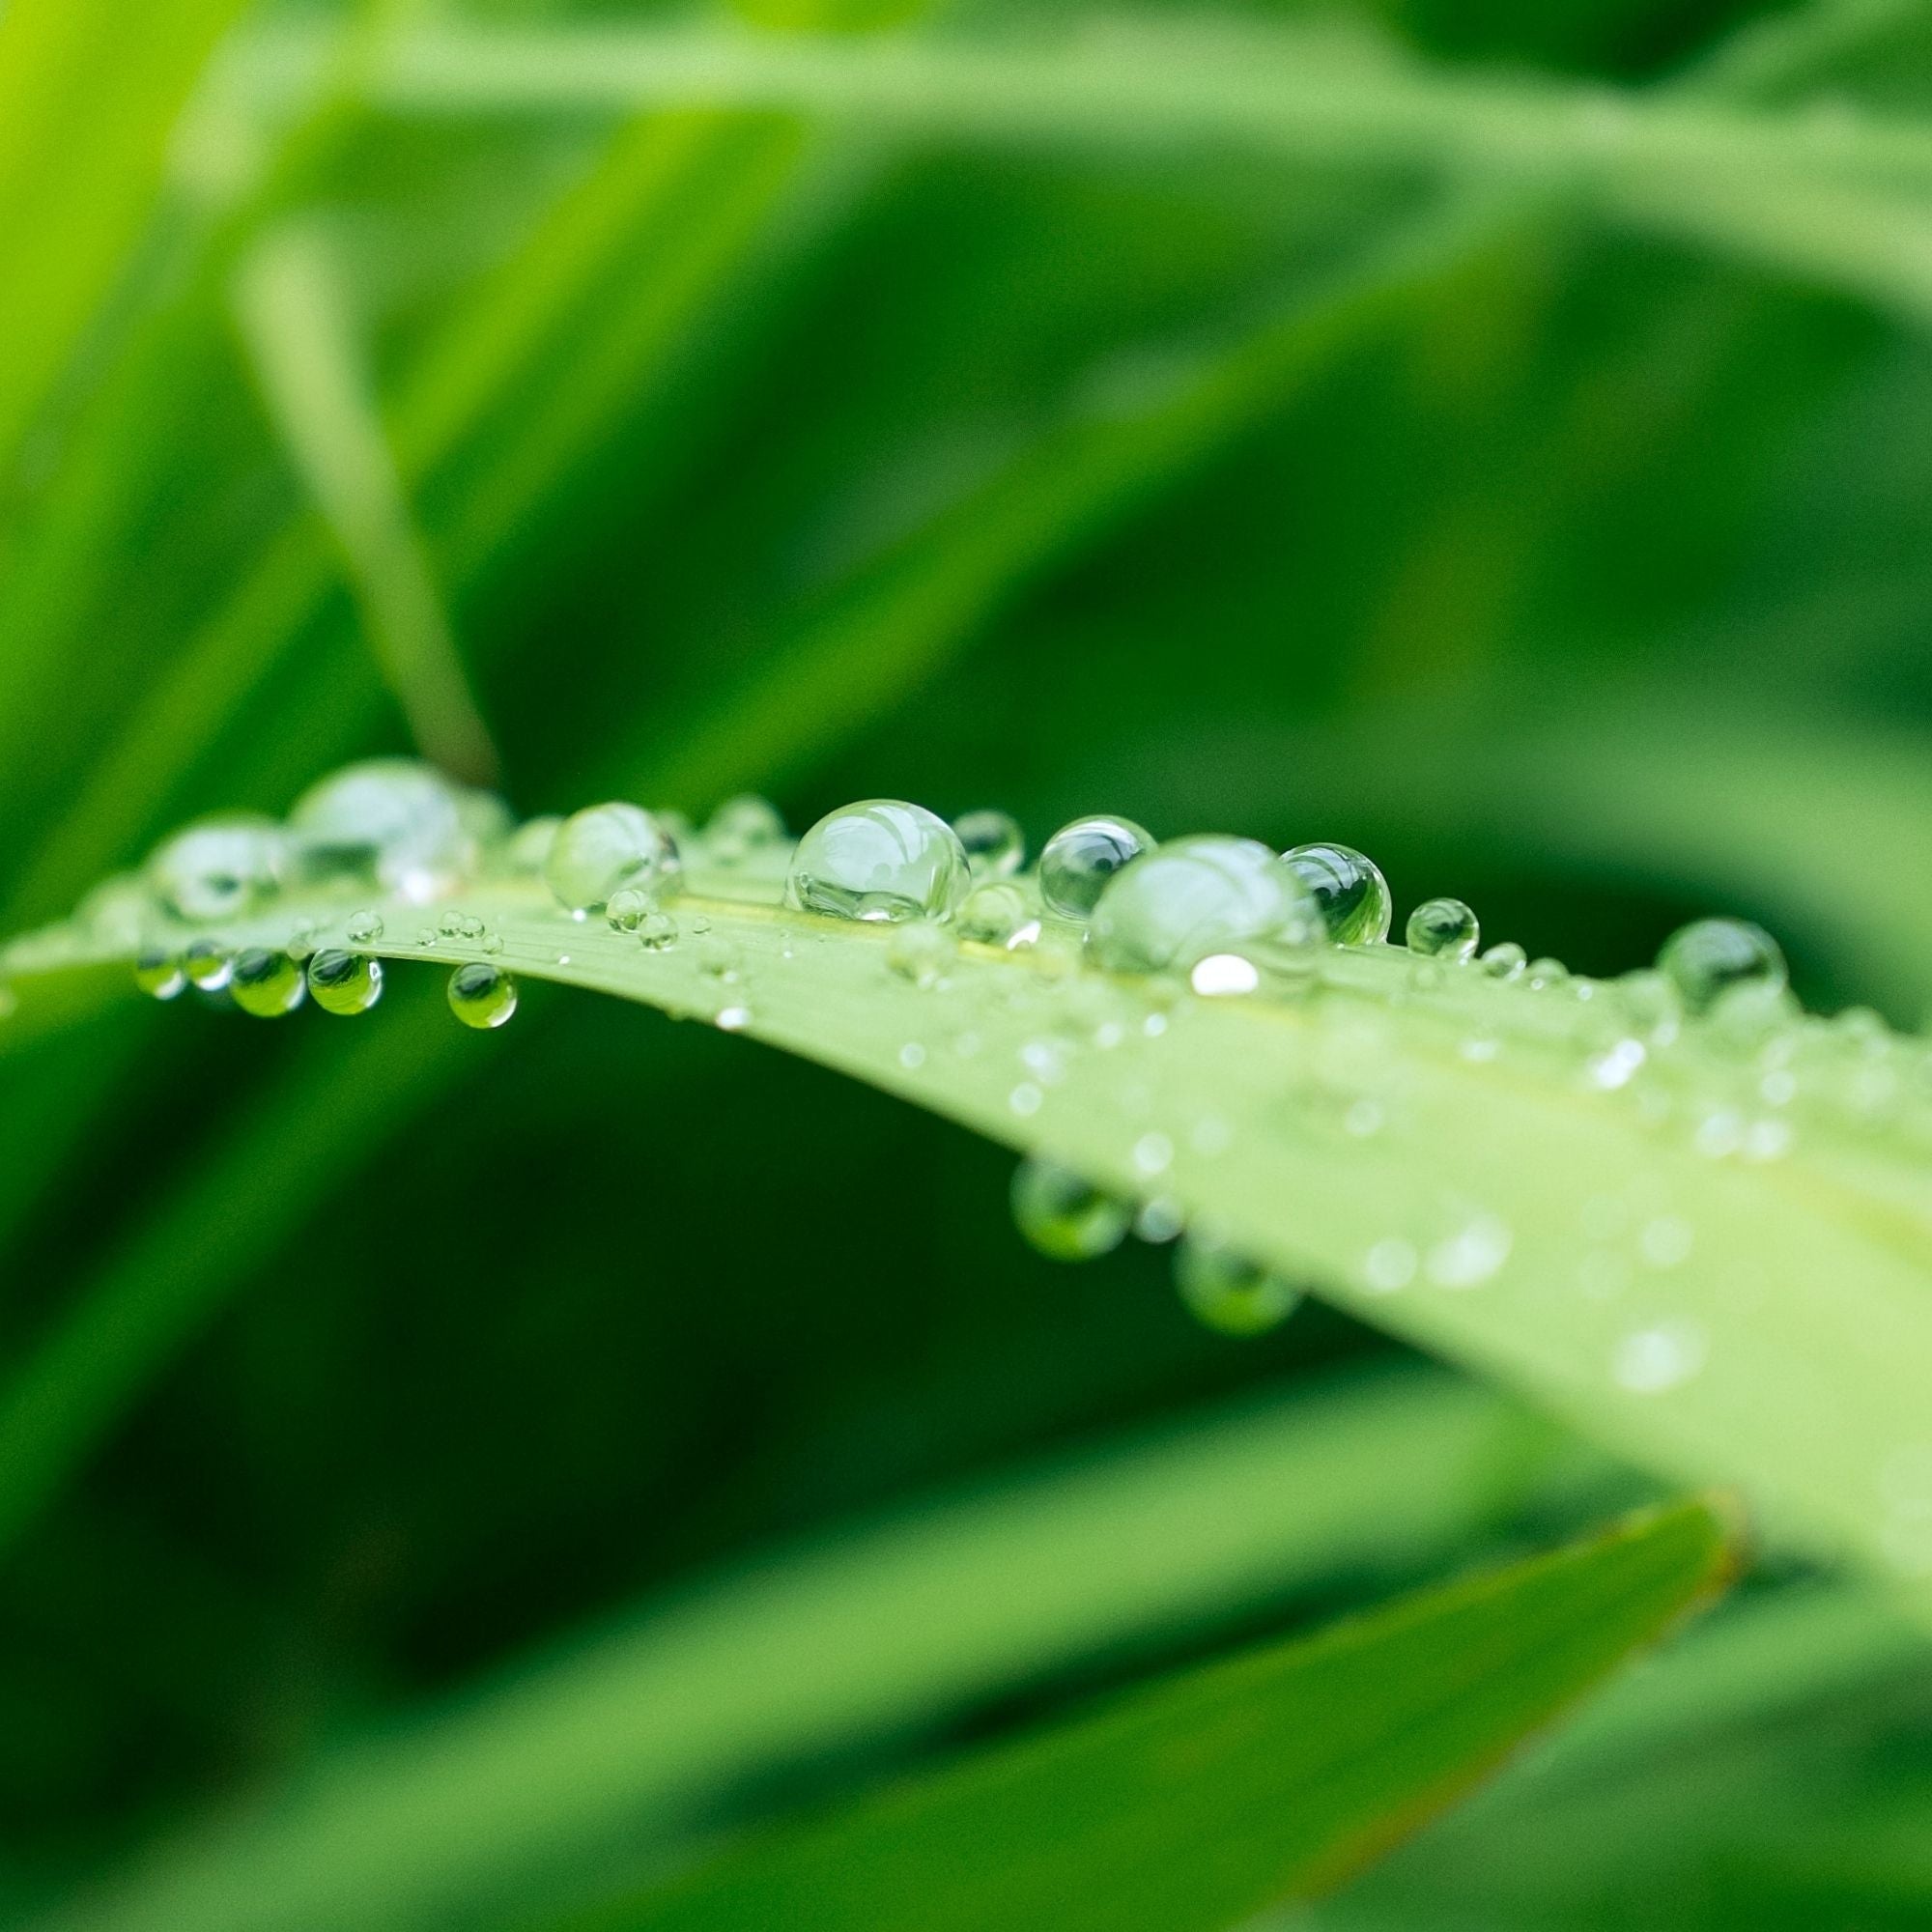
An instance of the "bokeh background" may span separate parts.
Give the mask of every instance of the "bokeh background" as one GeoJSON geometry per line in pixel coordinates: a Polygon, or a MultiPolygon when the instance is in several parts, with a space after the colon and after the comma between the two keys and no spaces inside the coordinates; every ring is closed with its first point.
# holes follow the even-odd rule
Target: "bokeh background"
{"type": "MultiPolygon", "coordinates": [[[[1636,965],[1690,913],[1735,911],[1778,932],[1807,1003],[1923,1017],[1932,920],[1917,902],[1932,824],[1932,200],[1918,160],[1839,167],[1864,128],[1921,129],[1932,8],[1875,0],[1403,0],[1145,9],[761,0],[742,16],[636,4],[7,0],[0,37],[0,898],[10,929],[52,918],[193,811],[285,807],[349,756],[418,749],[536,813],[618,795],[696,813],[756,789],[799,825],[858,795],[1010,809],[1037,840],[1078,810],[1370,850],[1406,905],[1444,891],[1475,903],[1487,932],[1596,972],[1636,965]],[[887,75],[853,112],[790,111],[743,77],[626,107],[623,60],[684,29],[762,50],[985,46],[1069,88],[945,110],[887,75]],[[1264,138],[1208,108],[1162,125],[1137,89],[1192,72],[1208,99],[1283,75],[1282,125],[1342,100],[1341,133],[1264,138]],[[1717,127],[1690,160],[1656,160],[1647,127],[1717,127]]],[[[1056,1268],[1013,1236],[1001,1152],[807,1065],[619,1004],[534,989],[501,1037],[450,1027],[430,974],[400,973],[381,1013],[354,1031],[111,999],[0,1040],[0,1909],[31,1914],[139,1851],[716,1571],[1069,1455],[1400,1367],[1394,1346],[1318,1304],[1261,1343],[1206,1335],[1175,1304],[1159,1249],[1056,1268]]],[[[1932,1787],[1918,1658],[1884,1644],[1826,1695],[1727,1712],[1563,1808],[1498,1791],[1324,1913],[1321,1924],[1922,1924],[1932,1877],[1911,1828],[1932,1787]]],[[[1144,1633],[1010,1669],[1009,1681],[709,1803],[724,1821],[1048,1710],[1110,1680],[1548,1538],[1623,1479],[1549,1485],[1571,1445],[1508,1420],[1430,1535],[1401,1524],[1144,1633]]],[[[1413,1477],[1367,1435],[1364,1481],[1413,1477]]]]}

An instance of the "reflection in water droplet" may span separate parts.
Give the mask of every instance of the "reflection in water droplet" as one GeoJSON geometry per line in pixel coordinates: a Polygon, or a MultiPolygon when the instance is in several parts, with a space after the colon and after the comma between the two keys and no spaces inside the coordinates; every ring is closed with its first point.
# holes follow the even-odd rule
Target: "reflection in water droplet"
{"type": "Polygon", "coordinates": [[[1026,852],[1023,829],[1010,814],[993,808],[968,811],[953,821],[953,829],[959,838],[975,876],[991,880],[1006,879],[1020,869],[1026,852]]]}
{"type": "Polygon", "coordinates": [[[1453,897],[1437,897],[1423,902],[1411,912],[1405,932],[1409,951],[1427,957],[1458,962],[1472,958],[1478,945],[1479,925],[1476,914],[1466,903],[1453,897]]]}
{"type": "Polygon", "coordinates": [[[1658,967],[1674,984],[1687,1009],[1694,1013],[1705,1011],[1728,989],[1748,984],[1781,990],[1787,978],[1784,959],[1775,941],[1755,924],[1733,919],[1709,919],[1692,922],[1670,936],[1658,955],[1658,967]]]}
{"type": "Polygon", "coordinates": [[[1392,917],[1392,899],[1386,880],[1371,859],[1357,850],[1341,844],[1312,843],[1293,847],[1281,856],[1313,895],[1328,938],[1336,944],[1372,944],[1386,940],[1392,917]]]}
{"type": "Polygon", "coordinates": [[[332,949],[315,952],[307,965],[308,989],[316,1005],[325,1011],[337,1016],[357,1016],[375,1006],[383,993],[383,968],[381,962],[358,953],[332,949]]]}
{"type": "Polygon", "coordinates": [[[280,827],[265,817],[240,814],[194,823],[163,842],[149,860],[145,873],[150,887],[168,908],[184,920],[219,922],[251,912],[280,891],[287,863],[287,839],[280,827]]]}
{"type": "Polygon", "coordinates": [[[232,970],[232,959],[227,950],[211,939],[201,938],[190,942],[181,957],[184,973],[189,983],[204,992],[219,991],[228,985],[232,970]]]}
{"type": "Polygon", "coordinates": [[[1118,1247],[1128,1228],[1131,1211],[1128,1205],[1097,1188],[1076,1173],[1046,1159],[1028,1159],[1015,1170],[1011,1190],[1012,1212],[1020,1233],[1042,1256],[1062,1262],[1087,1261],[1118,1247]]]}
{"type": "MultiPolygon", "coordinates": [[[[306,877],[359,879],[416,901],[436,897],[472,871],[478,861],[478,838],[461,792],[432,766],[407,759],[375,759],[350,765],[322,780],[297,801],[289,819],[306,877]]],[[[500,806],[487,820],[493,831],[501,831],[500,806]]]]}
{"type": "Polygon", "coordinates": [[[1250,1261],[1213,1236],[1195,1229],[1185,1236],[1176,1254],[1175,1278],[1182,1301],[1199,1321],[1217,1332],[1236,1337],[1252,1337],[1277,1327],[1301,1303],[1303,1292],[1282,1277],[1250,1261]]]}
{"type": "Polygon", "coordinates": [[[302,1003],[306,988],[303,971],[286,952],[253,947],[239,953],[234,959],[228,984],[235,1005],[247,1014],[260,1018],[277,1018],[292,1011],[302,1003]]]}
{"type": "Polygon", "coordinates": [[[1502,941],[1483,952],[1480,963],[1482,971],[1492,978],[1507,982],[1520,977],[1526,968],[1527,960],[1523,947],[1512,941],[1502,941]]]}
{"type": "Polygon", "coordinates": [[[1143,828],[1127,818],[1097,814],[1076,819],[1054,833],[1042,850],[1038,867],[1039,887],[1046,907],[1063,918],[1083,922],[1091,915],[1104,887],[1118,872],[1153,847],[1152,837],[1143,828]]]}
{"type": "Polygon", "coordinates": [[[512,977],[492,963],[472,962],[457,967],[447,982],[447,1000],[453,1013],[464,1025],[483,1031],[502,1026],[515,1014],[518,1002],[518,988],[512,977]]]}
{"type": "Polygon", "coordinates": [[[179,996],[186,983],[186,979],[179,961],[165,951],[148,950],[138,954],[132,970],[133,980],[139,990],[157,1000],[167,1001],[179,996]]]}
{"type": "Polygon", "coordinates": [[[1136,975],[1184,972],[1210,953],[1239,950],[1246,942],[1264,941],[1285,951],[1319,944],[1321,924],[1313,900],[1293,870],[1265,846],[1254,840],[1210,835],[1173,840],[1139,858],[1106,885],[1094,908],[1087,943],[1096,962],[1106,970],[1136,975]]]}
{"type": "Polygon", "coordinates": [[[952,829],[929,810],[903,801],[870,800],[840,808],[820,820],[799,840],[786,882],[786,902],[795,908],[862,921],[892,922],[948,919],[967,888],[970,876],[965,852],[952,829]]]}

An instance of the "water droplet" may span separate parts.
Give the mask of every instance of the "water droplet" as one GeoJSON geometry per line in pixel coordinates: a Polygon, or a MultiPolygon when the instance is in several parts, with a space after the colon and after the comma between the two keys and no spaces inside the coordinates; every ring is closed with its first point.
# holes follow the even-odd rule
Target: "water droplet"
{"type": "Polygon", "coordinates": [[[1019,885],[1002,881],[979,885],[968,894],[955,914],[954,924],[961,937],[980,943],[1007,948],[1030,943],[1039,935],[1038,913],[1031,897],[1019,885]]]}
{"type": "Polygon", "coordinates": [[[138,954],[132,969],[133,981],[140,991],[161,1001],[172,1000],[181,993],[187,981],[179,960],[166,951],[149,950],[138,954]]]}
{"type": "Polygon", "coordinates": [[[456,908],[444,909],[438,923],[438,930],[441,936],[453,939],[463,937],[466,921],[465,915],[456,908]]]}
{"type": "Polygon", "coordinates": [[[1425,1268],[1430,1280],[1441,1288],[1456,1290],[1473,1289],[1489,1281],[1506,1262],[1513,1244],[1510,1227],[1492,1215],[1478,1215],[1456,1233],[1436,1243],[1429,1252],[1425,1268]]]}
{"type": "Polygon", "coordinates": [[[1552,957],[1545,956],[1530,961],[1526,969],[1526,983],[1531,991],[1540,991],[1564,986],[1571,979],[1568,968],[1559,960],[1552,957]]]}
{"type": "Polygon", "coordinates": [[[518,1005],[518,987],[511,976],[493,964],[473,961],[455,968],[447,984],[447,1001],[454,1015],[467,1026],[482,1030],[498,1028],[512,1017],[518,1005]]]}
{"type": "Polygon", "coordinates": [[[1512,941],[1503,941],[1488,949],[1482,955],[1480,962],[1481,970],[1491,978],[1506,982],[1513,980],[1521,976],[1527,965],[1526,953],[1521,946],[1512,941]]]}
{"type": "Polygon", "coordinates": [[[1450,897],[1437,897],[1423,902],[1411,912],[1406,927],[1406,940],[1410,951],[1428,957],[1458,962],[1472,958],[1479,941],[1479,925],[1476,914],[1465,902],[1450,897]]]}
{"type": "Polygon", "coordinates": [[[1692,922],[1670,936],[1658,955],[1658,967],[1673,982],[1688,1011],[1704,1012],[1729,988],[1751,985],[1782,990],[1786,980],[1785,960],[1775,941],[1757,925],[1734,919],[1709,919],[1692,922]]]}
{"type": "Polygon", "coordinates": [[[1042,1103],[1043,1095],[1040,1088],[1031,1082],[1021,1082],[1012,1089],[1008,1097],[1009,1109],[1017,1117],[1028,1118],[1037,1113],[1042,1103]]]}
{"type": "Polygon", "coordinates": [[[183,971],[188,982],[203,992],[218,992],[228,985],[232,971],[232,958],[227,950],[211,939],[199,938],[190,942],[182,954],[183,971]]]}
{"type": "Polygon", "coordinates": [[[572,913],[584,914],[605,907],[613,895],[629,887],[655,896],[675,879],[681,865],[677,844],[658,815],[633,804],[612,801],[588,808],[570,816],[558,830],[544,862],[543,876],[557,902],[572,913]]]}
{"type": "Polygon", "coordinates": [[[1197,1228],[1184,1236],[1175,1258],[1175,1280],[1182,1302],[1201,1323],[1220,1333],[1236,1337],[1253,1337],[1280,1325],[1302,1300],[1302,1292],[1278,1274],[1245,1258],[1219,1238],[1197,1228]]]}
{"type": "Polygon", "coordinates": [[[1015,1170],[1011,1190],[1012,1212],[1019,1232],[1034,1248],[1049,1259],[1065,1262],[1090,1261],[1116,1248],[1125,1236],[1132,1215],[1128,1205],[1094,1185],[1083,1177],[1047,1159],[1028,1159],[1015,1170]]]}
{"type": "Polygon", "coordinates": [[[510,871],[526,875],[536,874],[542,870],[564,821],[559,815],[534,816],[518,827],[507,841],[504,858],[510,871]]]}
{"type": "Polygon", "coordinates": [[[1210,835],[1170,840],[1118,873],[1105,887],[1094,907],[1087,942],[1097,963],[1108,970],[1141,975],[1186,969],[1210,953],[1235,950],[1247,941],[1265,941],[1282,948],[1317,945],[1321,924],[1314,903],[1296,874],[1264,844],[1237,838],[1210,835]]]}
{"type": "Polygon", "coordinates": [[[1139,1138],[1132,1151],[1133,1165],[1140,1174],[1151,1177],[1164,1173],[1171,1166],[1174,1152],[1173,1142],[1166,1134],[1151,1130],[1139,1138]]]}
{"type": "Polygon", "coordinates": [[[302,869],[309,877],[352,877],[366,880],[416,902],[436,897],[475,869],[479,841],[467,818],[460,791],[431,766],[408,759],[377,759],[352,764],[322,780],[298,800],[288,819],[299,850],[302,869]]]}
{"type": "Polygon", "coordinates": [[[309,993],[320,1009],[337,1016],[355,1016],[375,1007],[383,992],[383,969],[381,961],[337,948],[318,952],[308,960],[307,980],[309,993]]]}
{"type": "Polygon", "coordinates": [[[898,1051],[897,1057],[899,1065],[908,1070],[915,1070],[923,1065],[926,1059],[926,1051],[923,1045],[917,1041],[909,1041],[902,1044],[898,1051]]]}
{"type": "Polygon", "coordinates": [[[1412,1283],[1418,1267],[1418,1257],[1413,1244],[1399,1237],[1389,1236],[1374,1242],[1363,1261],[1364,1285],[1374,1293],[1396,1293],[1412,1283]]]}
{"type": "Polygon", "coordinates": [[[951,933],[941,926],[925,920],[901,925],[891,934],[886,949],[888,970],[924,991],[941,983],[956,957],[956,945],[951,933]]]}
{"type": "Polygon", "coordinates": [[[742,1005],[733,1004],[722,1008],[715,1016],[715,1024],[721,1030],[728,1032],[740,1031],[750,1024],[752,1017],[751,1009],[742,1005]]]}
{"type": "Polygon", "coordinates": [[[1138,1239],[1151,1244],[1162,1244],[1177,1238],[1184,1229],[1184,1217],[1180,1205],[1169,1197],[1155,1196],[1142,1203],[1134,1217],[1133,1231],[1138,1239]]]}
{"type": "Polygon", "coordinates": [[[740,977],[741,958],[737,948],[724,937],[707,937],[699,942],[696,950],[696,962],[700,972],[726,983],[735,983],[740,977]]]}
{"type": "Polygon", "coordinates": [[[869,800],[844,807],[822,817],[798,842],[786,882],[786,903],[795,908],[861,921],[893,923],[948,918],[967,889],[970,876],[965,854],[953,830],[934,813],[904,801],[869,800]]]}
{"type": "Polygon", "coordinates": [[[1697,1323],[1688,1321],[1668,1321],[1630,1332],[1618,1341],[1612,1352],[1611,1373],[1616,1383],[1634,1394],[1650,1395],[1663,1393],[1693,1378],[1704,1365],[1708,1349],[1704,1333],[1697,1323]]]}
{"type": "Polygon", "coordinates": [[[377,943],[384,936],[384,922],[380,912],[365,907],[351,914],[345,925],[346,936],[355,944],[367,945],[377,943]]]}
{"type": "Polygon", "coordinates": [[[953,821],[953,828],[967,856],[969,865],[976,877],[997,880],[1009,877],[1019,870],[1025,856],[1024,830],[1010,814],[993,808],[968,811],[953,821]]]}
{"type": "Polygon", "coordinates": [[[288,863],[287,841],[280,828],[264,816],[235,815],[192,824],[163,842],[149,860],[145,875],[152,890],[175,914],[185,920],[216,922],[244,915],[279,892],[288,863]]]}
{"type": "Polygon", "coordinates": [[[706,825],[702,840],[705,856],[714,864],[726,867],[744,865],[757,855],[774,850],[785,842],[786,831],[782,818],[774,806],[760,796],[746,794],[732,797],[718,807],[706,825]]]}
{"type": "Polygon", "coordinates": [[[1616,1040],[1587,1062],[1585,1071],[1589,1084],[1605,1091],[1613,1091],[1625,1087],[1642,1066],[1647,1059],[1647,1051],[1642,1042],[1633,1037],[1625,1037],[1616,1040]]]}
{"type": "Polygon", "coordinates": [[[653,894],[636,887],[624,887],[611,894],[605,907],[607,922],[613,930],[625,933],[637,933],[645,919],[657,911],[657,903],[653,894]]]}
{"type": "Polygon", "coordinates": [[[1372,944],[1386,940],[1392,917],[1392,897],[1382,872],[1365,854],[1343,844],[1316,843],[1293,847],[1282,856],[1313,896],[1329,939],[1338,944],[1372,944]]]}
{"type": "Polygon", "coordinates": [[[639,919],[635,930],[639,944],[646,951],[658,952],[668,950],[675,943],[678,932],[676,921],[670,915],[660,910],[651,910],[639,919]]]}
{"type": "Polygon", "coordinates": [[[239,953],[234,959],[228,987],[234,1002],[242,1010],[257,1018],[276,1018],[291,1012],[301,1003],[307,989],[301,967],[284,951],[251,947],[239,953]]]}
{"type": "Polygon", "coordinates": [[[1113,876],[1154,846],[1151,834],[1129,819],[1101,814],[1079,818],[1059,829],[1044,844],[1038,866],[1038,882],[1045,906],[1065,919],[1084,922],[1092,913],[1104,888],[1113,876]]]}

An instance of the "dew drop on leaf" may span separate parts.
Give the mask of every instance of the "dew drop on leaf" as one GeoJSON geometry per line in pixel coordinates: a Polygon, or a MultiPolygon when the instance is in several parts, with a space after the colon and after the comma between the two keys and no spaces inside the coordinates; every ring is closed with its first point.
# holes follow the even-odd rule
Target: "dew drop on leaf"
{"type": "Polygon", "coordinates": [[[1127,1204],[1090,1183],[1084,1177],[1048,1159],[1034,1158],[1023,1161],[1014,1174],[1011,1189],[1012,1211],[1018,1231],[1035,1249],[1049,1259],[1065,1262],[1090,1261],[1115,1249],[1125,1236],[1133,1212],[1127,1204]]]}
{"type": "Polygon", "coordinates": [[[1527,965],[1527,957],[1523,948],[1514,941],[1502,941],[1489,948],[1482,955],[1479,963],[1482,971],[1491,978],[1506,982],[1516,980],[1523,974],[1527,965]]]}
{"type": "Polygon", "coordinates": [[[283,950],[255,947],[243,951],[235,956],[228,988],[235,1005],[247,1014],[260,1018],[277,1018],[291,1012],[302,1003],[306,988],[302,968],[283,950]]]}
{"type": "Polygon", "coordinates": [[[1251,1261],[1214,1236],[1196,1229],[1183,1236],[1175,1256],[1175,1281],[1182,1303],[1204,1326],[1228,1336],[1250,1337],[1266,1332],[1287,1320],[1303,1298],[1300,1289],[1265,1267],[1251,1261]]]}
{"type": "Polygon", "coordinates": [[[1658,956],[1658,967],[1675,986],[1688,1011],[1702,1013],[1733,986],[1752,985],[1782,989],[1786,980],[1785,961],[1776,942],[1758,926],[1736,919],[1704,919],[1683,926],[1665,942],[1658,956]]]}
{"type": "Polygon", "coordinates": [[[996,809],[980,809],[964,813],[952,822],[975,877],[993,880],[1006,879],[1018,871],[1025,858],[1025,839],[1022,828],[1010,814],[996,809]]]}
{"type": "Polygon", "coordinates": [[[133,981],[139,990],[157,1000],[167,1001],[179,996],[187,981],[179,960],[170,952],[148,949],[137,955],[132,971],[133,981]]]}
{"type": "Polygon", "coordinates": [[[519,1001],[516,980],[500,968],[486,962],[470,962],[455,968],[447,984],[447,1000],[453,1013],[463,1024],[482,1031],[502,1026],[514,1015],[519,1001]]]}
{"type": "Polygon", "coordinates": [[[903,801],[869,800],[843,807],[820,819],[797,844],[786,883],[786,902],[794,908],[861,921],[893,923],[947,919],[967,890],[970,875],[965,852],[953,828],[925,809],[903,801]]]}
{"type": "Polygon", "coordinates": [[[1054,833],[1042,849],[1038,867],[1039,887],[1046,907],[1062,917],[1082,923],[1089,918],[1109,879],[1155,845],[1151,834],[1130,819],[1097,813],[1074,820],[1054,833]]]}
{"type": "Polygon", "coordinates": [[[473,813],[467,815],[459,790],[430,765],[407,759],[377,759],[352,764],[320,781],[297,801],[288,822],[298,847],[302,871],[310,877],[360,879],[417,901],[436,897],[474,869],[480,853],[473,813]]]}
{"type": "Polygon", "coordinates": [[[1145,855],[1108,881],[1094,908],[1087,942],[1096,963],[1107,970],[1141,975],[1186,970],[1203,957],[1259,941],[1285,947],[1316,945],[1321,923],[1313,899],[1294,871],[1265,845],[1239,838],[1208,835],[1175,839],[1145,855]]]}
{"type": "Polygon", "coordinates": [[[1411,911],[1405,932],[1409,951],[1430,958],[1460,962],[1471,958],[1479,942],[1479,925],[1476,914],[1465,902],[1450,897],[1436,897],[1424,902],[1411,911]]]}
{"type": "Polygon", "coordinates": [[[182,954],[182,969],[188,982],[203,992],[217,992],[228,986],[232,969],[232,959],[227,950],[213,940],[202,938],[190,942],[182,954]]]}
{"type": "Polygon", "coordinates": [[[287,865],[287,843],[281,829],[264,816],[233,815],[193,824],[163,842],[148,861],[147,877],[151,889],[168,908],[184,920],[215,922],[244,915],[272,897],[281,889],[287,865]]]}
{"type": "Polygon", "coordinates": [[[1372,944],[1386,940],[1392,917],[1392,897],[1385,879],[1372,860],[1354,848],[1333,843],[1313,843],[1296,846],[1282,855],[1289,867],[1298,876],[1315,900],[1329,940],[1337,944],[1372,944]]]}
{"type": "Polygon", "coordinates": [[[957,954],[952,936],[942,926],[923,921],[902,925],[895,931],[887,945],[887,963],[892,973],[923,990],[939,984],[957,954]]]}
{"type": "Polygon", "coordinates": [[[337,1016],[357,1016],[374,1007],[382,995],[384,980],[382,963],[361,953],[328,948],[313,954],[307,964],[307,980],[310,996],[322,1010],[337,1016]]]}
{"type": "Polygon", "coordinates": [[[675,879],[681,866],[676,840],[658,815],[629,802],[609,802],[573,813],[556,832],[544,863],[543,875],[558,904],[578,915],[604,908],[614,894],[628,888],[655,895],[675,879]]]}

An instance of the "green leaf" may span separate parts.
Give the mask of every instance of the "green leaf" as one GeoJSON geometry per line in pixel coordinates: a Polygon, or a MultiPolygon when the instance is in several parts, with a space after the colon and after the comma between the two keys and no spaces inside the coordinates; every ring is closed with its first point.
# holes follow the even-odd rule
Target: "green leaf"
{"type": "Polygon", "coordinates": [[[1634,1520],[1590,1543],[1414,1599],[1309,1639],[1267,1646],[1131,1692],[1107,1709],[885,1793],[813,1827],[732,1853],[664,1893],[572,1923],[598,1932],[745,1932],[781,1925],[802,1932],[969,1932],[992,1925],[1048,1925],[1068,1932],[1216,1932],[1280,1898],[1321,1889],[1423,1821],[1638,1646],[1652,1641],[1721,1585],[1731,1560],[1722,1522],[1704,1504],[1690,1504],[1634,1520]]]}
{"type": "MultiPolygon", "coordinates": [[[[1813,1548],[1917,1575],[1912,1485],[1924,1457],[1923,1390],[1932,1354],[1932,1204],[1916,1110],[1869,1107],[1860,1068],[1880,1049],[1904,1080],[1918,1049],[1814,1022],[1777,1022],[1775,1065],[1790,1083],[1772,1104],[1762,1093],[1765,1043],[1714,1021],[1658,1022],[1611,982],[1494,980],[1471,964],[1425,969],[1401,947],[1330,947],[1300,998],[1211,998],[1077,967],[1064,941],[1015,952],[967,943],[931,988],[896,971],[887,930],[779,908],[775,881],[699,868],[678,909],[685,935],[666,952],[561,912],[531,885],[482,884],[461,895],[493,943],[441,937],[413,905],[389,903],[378,951],[395,958],[474,959],[638,1000],[763,1039],[897,1094],[1022,1150],[1044,1151],[1122,1194],[1154,1194],[1376,1324],[1520,1390],[1575,1425],[1668,1478],[1736,1483],[1813,1548]]],[[[71,1324],[99,1338],[81,1348],[58,1331],[0,1403],[0,1467],[20,1471],[15,1494],[0,1490],[0,1520],[15,1523],[67,1460],[44,1443],[84,1444],[91,1403],[76,1364],[114,1364],[110,1387],[138,1366],[141,1340],[197,1304],[199,1267],[156,1269],[135,1255],[99,1314],[83,1303],[71,1324]]],[[[28,996],[37,978],[128,950],[70,927],[16,944],[0,961],[28,996]]],[[[338,935],[351,904],[320,896],[227,934],[236,944],[288,942],[297,922],[338,935]]],[[[381,1066],[379,1036],[355,1050],[364,1082],[381,1066]]]]}

